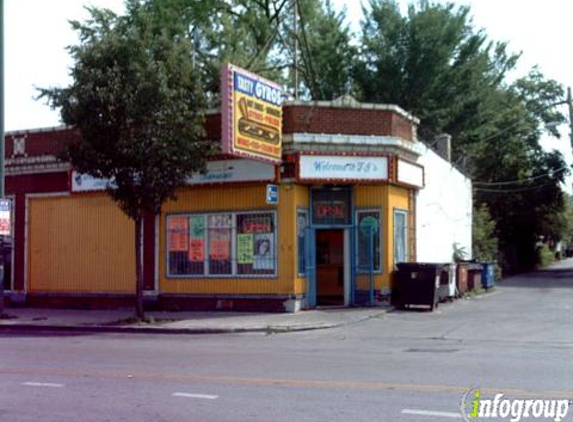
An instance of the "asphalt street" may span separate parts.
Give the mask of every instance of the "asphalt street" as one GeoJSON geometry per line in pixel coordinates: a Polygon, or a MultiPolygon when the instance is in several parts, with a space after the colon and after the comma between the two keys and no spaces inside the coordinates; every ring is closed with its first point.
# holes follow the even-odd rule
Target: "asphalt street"
{"type": "MultiPolygon", "coordinates": [[[[379,318],[330,330],[275,334],[189,335],[47,333],[0,334],[0,422],[43,421],[150,421],[265,421],[420,421],[461,420],[460,403],[463,395],[469,388],[479,388],[485,397],[500,393],[512,398],[573,399],[573,269],[566,266],[507,280],[492,293],[440,305],[437,311],[393,311],[379,318]]],[[[573,410],[564,420],[573,420],[573,410]]]]}

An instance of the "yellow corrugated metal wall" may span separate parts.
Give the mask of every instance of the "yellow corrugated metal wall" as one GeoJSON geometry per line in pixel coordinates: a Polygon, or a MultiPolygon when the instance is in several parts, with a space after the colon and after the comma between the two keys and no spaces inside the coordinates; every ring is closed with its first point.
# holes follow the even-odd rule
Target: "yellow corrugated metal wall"
{"type": "Polygon", "coordinates": [[[134,225],[106,194],[89,194],[70,197],[43,197],[29,198],[28,267],[28,284],[30,292],[100,293],[133,293],[135,288],[135,276],[134,225]]]}
{"type": "Polygon", "coordinates": [[[160,253],[159,257],[160,281],[160,289],[161,293],[188,294],[293,294],[295,281],[295,265],[296,217],[295,189],[290,185],[281,185],[279,192],[279,206],[275,207],[266,203],[266,184],[257,185],[223,186],[196,186],[192,188],[183,188],[177,192],[178,199],[165,204],[160,221],[160,253]],[[166,215],[172,213],[242,211],[266,210],[277,210],[278,249],[278,265],[277,278],[215,277],[193,278],[167,278],[166,273],[166,215]]]}
{"type": "MultiPolygon", "coordinates": [[[[383,269],[382,274],[375,275],[374,280],[376,289],[385,289],[390,287],[390,275],[394,270],[393,213],[395,208],[409,210],[409,189],[402,187],[390,185],[364,185],[355,187],[355,204],[357,208],[369,207],[382,209],[382,236],[383,269]]],[[[368,281],[368,277],[364,276],[358,276],[358,285],[363,288],[366,288],[368,281]]]]}

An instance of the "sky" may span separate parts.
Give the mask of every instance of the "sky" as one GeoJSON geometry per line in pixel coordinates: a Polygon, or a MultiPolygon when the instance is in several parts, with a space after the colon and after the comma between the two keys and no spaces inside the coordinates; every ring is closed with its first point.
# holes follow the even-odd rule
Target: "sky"
{"type": "MultiPolygon", "coordinates": [[[[36,100],[37,92],[36,87],[65,86],[70,83],[69,68],[72,64],[65,47],[78,41],[68,22],[70,19],[83,20],[88,16],[82,5],[90,5],[109,8],[117,12],[123,11],[123,0],[4,0],[5,38],[5,130],[12,131],[61,125],[58,112],[50,110],[43,100],[36,100]]],[[[542,2],[518,0],[453,0],[457,4],[470,5],[475,26],[484,29],[491,40],[508,42],[510,52],[522,52],[522,57],[515,77],[523,76],[536,64],[546,76],[556,80],[566,86],[573,86],[573,60],[570,53],[573,12],[573,0],[546,0],[542,2]]],[[[348,17],[354,30],[358,30],[362,12],[361,1],[332,0],[336,9],[346,7],[348,17]]],[[[559,140],[544,140],[546,147],[562,150],[568,163],[573,161],[568,138],[569,130],[564,126],[562,132],[564,136],[559,140]]],[[[405,6],[408,2],[400,1],[405,6]]]]}

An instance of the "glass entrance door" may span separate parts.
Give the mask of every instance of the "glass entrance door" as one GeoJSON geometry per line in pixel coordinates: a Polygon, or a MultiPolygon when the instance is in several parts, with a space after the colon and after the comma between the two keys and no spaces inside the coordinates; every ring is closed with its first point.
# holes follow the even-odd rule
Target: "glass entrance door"
{"type": "Polygon", "coordinates": [[[344,279],[345,281],[344,260],[345,256],[344,251],[344,229],[325,229],[316,231],[316,267],[317,305],[321,306],[341,306],[345,304],[344,279]]]}

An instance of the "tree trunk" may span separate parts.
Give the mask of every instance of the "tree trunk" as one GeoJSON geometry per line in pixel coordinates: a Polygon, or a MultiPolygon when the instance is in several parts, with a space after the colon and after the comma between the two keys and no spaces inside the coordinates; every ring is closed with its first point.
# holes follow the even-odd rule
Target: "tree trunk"
{"type": "Polygon", "coordinates": [[[143,281],[142,237],[143,218],[139,215],[135,220],[135,246],[136,268],[136,305],[135,303],[136,317],[142,321],[145,317],[144,313],[143,298],[143,289],[144,291],[143,281]]]}

